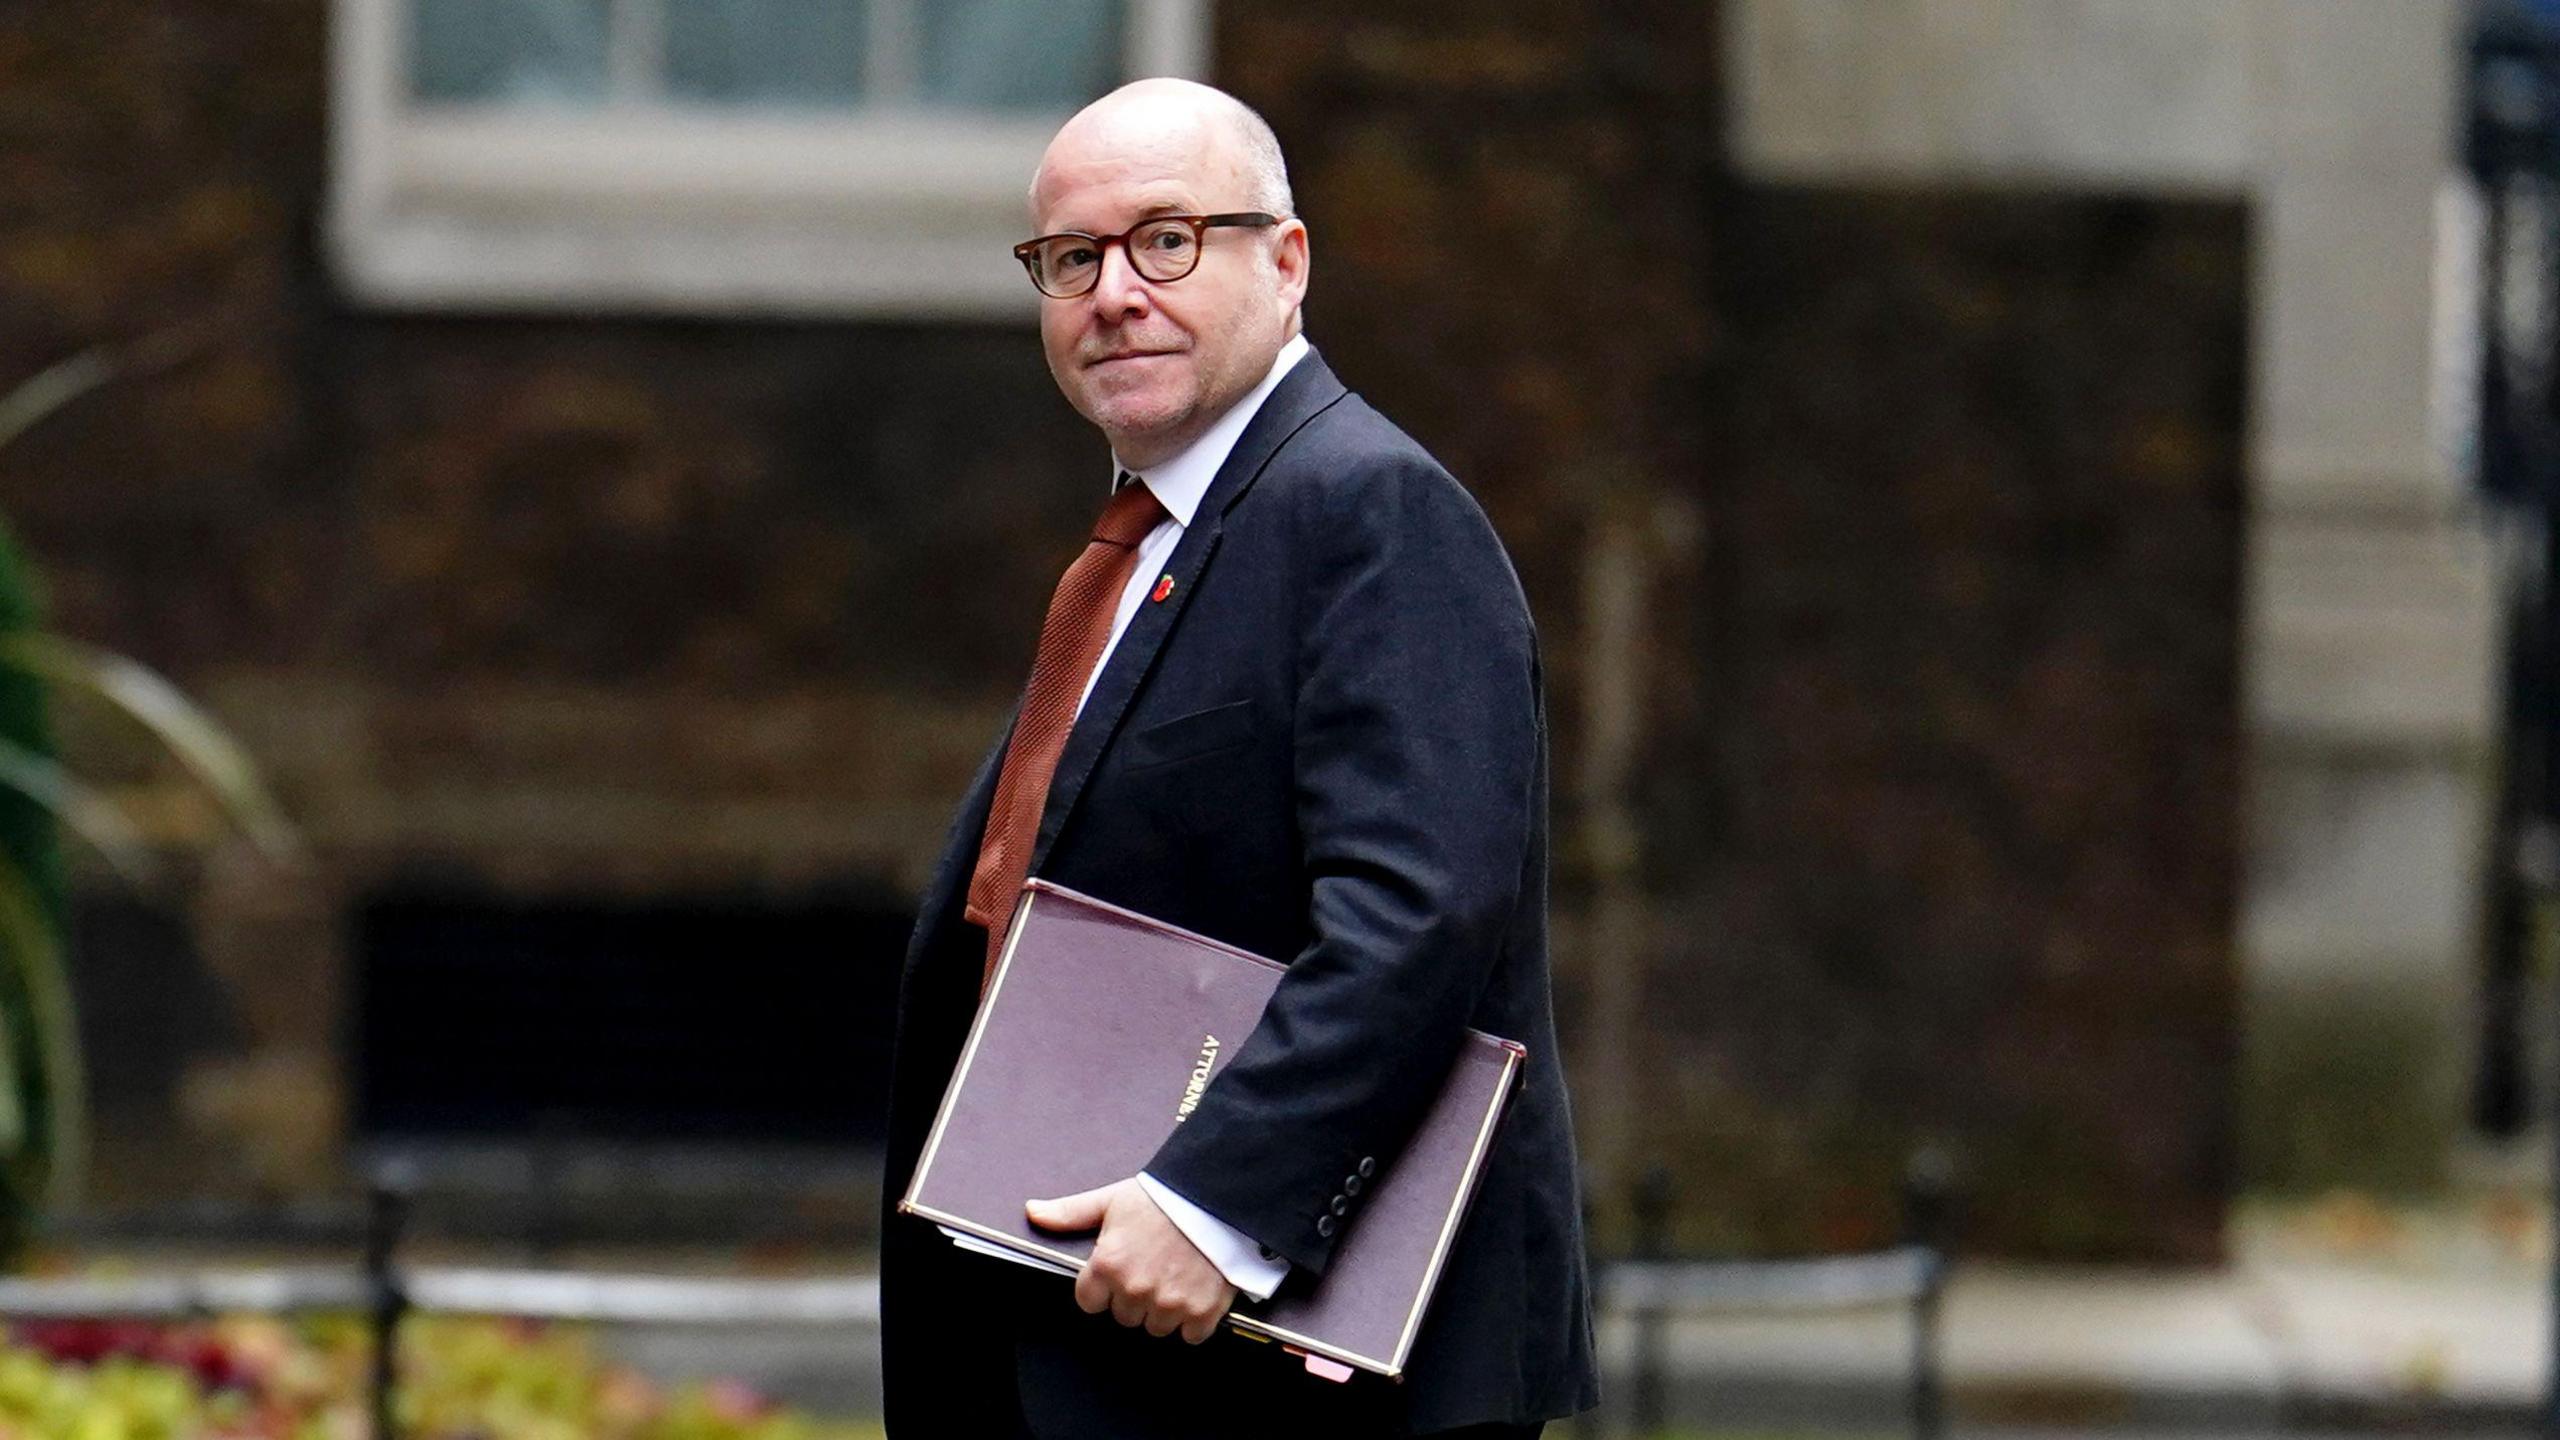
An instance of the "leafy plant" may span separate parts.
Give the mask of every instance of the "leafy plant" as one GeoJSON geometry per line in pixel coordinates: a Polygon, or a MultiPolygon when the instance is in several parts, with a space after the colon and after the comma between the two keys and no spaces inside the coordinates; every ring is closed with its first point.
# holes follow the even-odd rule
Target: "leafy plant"
{"type": "MultiPolygon", "coordinates": [[[[356,1316],[315,1316],[300,1322],[242,1314],[172,1326],[106,1321],[24,1323],[0,1341],[0,1434],[38,1440],[329,1440],[365,1433],[371,1340],[367,1325],[356,1316]]],[[[595,1333],[583,1327],[504,1319],[412,1315],[400,1329],[396,1432],[424,1440],[880,1440],[876,1423],[824,1419],[788,1409],[736,1381],[712,1380],[669,1385],[609,1359],[595,1333]]]]}
{"type": "MultiPolygon", "coordinates": [[[[118,875],[140,884],[159,877],[159,857],[122,805],[68,772],[57,755],[48,701],[56,688],[86,691],[139,724],[208,791],[252,843],[274,860],[289,861],[301,850],[297,834],[267,792],[241,746],[171,683],[139,663],[44,631],[40,597],[24,553],[5,525],[0,525],[0,1259],[21,1254],[39,1213],[74,1197],[86,1164],[86,1089],[64,952],[67,915],[60,833],[65,828],[95,849],[118,875]]],[[[99,347],[48,368],[0,396],[0,452],[51,414],[110,381],[168,368],[200,350],[210,333],[200,326],[172,329],[127,348],[99,347]]]]}

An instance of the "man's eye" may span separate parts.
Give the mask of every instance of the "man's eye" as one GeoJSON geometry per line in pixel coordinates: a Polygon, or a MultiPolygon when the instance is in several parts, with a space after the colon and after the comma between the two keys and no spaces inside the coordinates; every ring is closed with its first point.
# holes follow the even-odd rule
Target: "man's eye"
{"type": "Polygon", "coordinates": [[[1147,243],[1157,250],[1177,250],[1186,247],[1191,239],[1186,229],[1167,229],[1156,233],[1148,237],[1147,243]]]}
{"type": "Polygon", "coordinates": [[[1057,252],[1053,263],[1060,268],[1073,268],[1094,263],[1097,253],[1089,247],[1077,247],[1057,252]]]}

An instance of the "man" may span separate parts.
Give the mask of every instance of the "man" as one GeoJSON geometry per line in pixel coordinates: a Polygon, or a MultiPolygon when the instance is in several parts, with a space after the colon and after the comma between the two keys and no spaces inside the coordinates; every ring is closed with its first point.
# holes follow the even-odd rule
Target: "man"
{"type": "Polygon", "coordinates": [[[1579,1202],[1545,958],[1546,743],[1536,642],[1517,580],[1482,512],[1422,449],[1340,385],[1299,332],[1311,254],[1270,129],[1239,101],[1203,86],[1159,79],[1126,86],[1072,118],[1047,149],[1031,190],[1033,239],[1017,251],[1040,291],[1043,349],[1061,391],[1111,444],[1115,485],[1094,539],[1058,585],[1016,720],[973,783],[922,906],[901,982],[882,1258],[884,1382],[892,1436],[1095,1437],[1436,1434],[1520,1438],[1597,1400],[1579,1202]],[[1080,1196],[1025,1197],[1034,1224],[1100,1233],[1075,1284],[958,1250],[931,1226],[895,1214],[1025,876],[1034,874],[1290,964],[1259,1024],[1140,1175],[1080,1196]],[[1531,1057],[1401,1383],[1364,1375],[1335,1384],[1217,1324],[1236,1298],[1315,1282],[1442,1080],[1467,1025],[1524,1042],[1531,1057]]]}

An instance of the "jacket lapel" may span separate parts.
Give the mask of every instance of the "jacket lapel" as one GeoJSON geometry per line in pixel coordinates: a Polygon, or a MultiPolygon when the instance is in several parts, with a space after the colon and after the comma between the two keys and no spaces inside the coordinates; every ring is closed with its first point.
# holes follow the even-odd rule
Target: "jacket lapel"
{"type": "Polygon", "coordinates": [[[1097,762],[1194,592],[1222,533],[1225,514],[1242,497],[1284,442],[1317,414],[1343,398],[1347,391],[1312,349],[1264,400],[1209,486],[1162,573],[1172,578],[1173,591],[1162,602],[1142,602],[1108,657],[1072,729],[1048,790],[1030,868],[1037,875],[1097,762]]]}

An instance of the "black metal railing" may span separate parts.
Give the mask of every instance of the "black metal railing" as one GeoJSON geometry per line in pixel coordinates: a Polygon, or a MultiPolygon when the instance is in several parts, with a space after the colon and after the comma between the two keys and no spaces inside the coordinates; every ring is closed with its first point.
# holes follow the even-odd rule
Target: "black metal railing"
{"type": "MultiPolygon", "coordinates": [[[[107,1319],[186,1321],[231,1314],[363,1314],[371,1329],[368,1407],[375,1437],[395,1437],[400,1327],[410,1315],[502,1316],[607,1324],[877,1326],[880,1312],[878,1281],[868,1274],[834,1279],[708,1278],[658,1274],[401,1264],[414,1187],[404,1169],[390,1168],[371,1186],[360,1264],[97,1278],[0,1279],[0,1320],[107,1319]]],[[[1940,1236],[1947,1208],[1942,1173],[1923,1162],[1906,1190],[1906,1244],[1870,1253],[1784,1259],[1720,1260],[1675,1257],[1668,1243],[1673,1194],[1667,1177],[1656,1172],[1639,1189],[1637,1252],[1599,1267],[1598,1306],[1633,1321],[1636,1337],[1626,1404],[1610,1407],[1603,1426],[1618,1434],[1654,1435],[1668,1419],[1666,1334],[1675,1318],[1738,1313],[1814,1313],[1902,1306],[1910,1311],[1909,1417],[1914,1440],[1944,1440],[1940,1307],[1950,1269],[1940,1236]]]]}
{"type": "Polygon", "coordinates": [[[1670,1219],[1676,1196],[1667,1172],[1656,1168],[1641,1180],[1636,1197],[1637,1242],[1633,1254],[1601,1268],[1599,1308],[1629,1318],[1635,1333],[1626,1404],[1610,1407],[1610,1433],[1641,1438],[1659,1433],[1669,1421],[1668,1328],[1676,1318],[1721,1314],[1805,1314],[1900,1308],[1909,1311],[1907,1409],[1913,1440],[1944,1440],[1943,1299],[1950,1272],[1945,1233],[1951,1217],[1951,1177],[1943,1156],[1925,1151],[1914,1157],[1906,1173],[1903,1197],[1904,1244],[1882,1251],[1779,1259],[1676,1259],[1670,1240],[1670,1219]]]}

